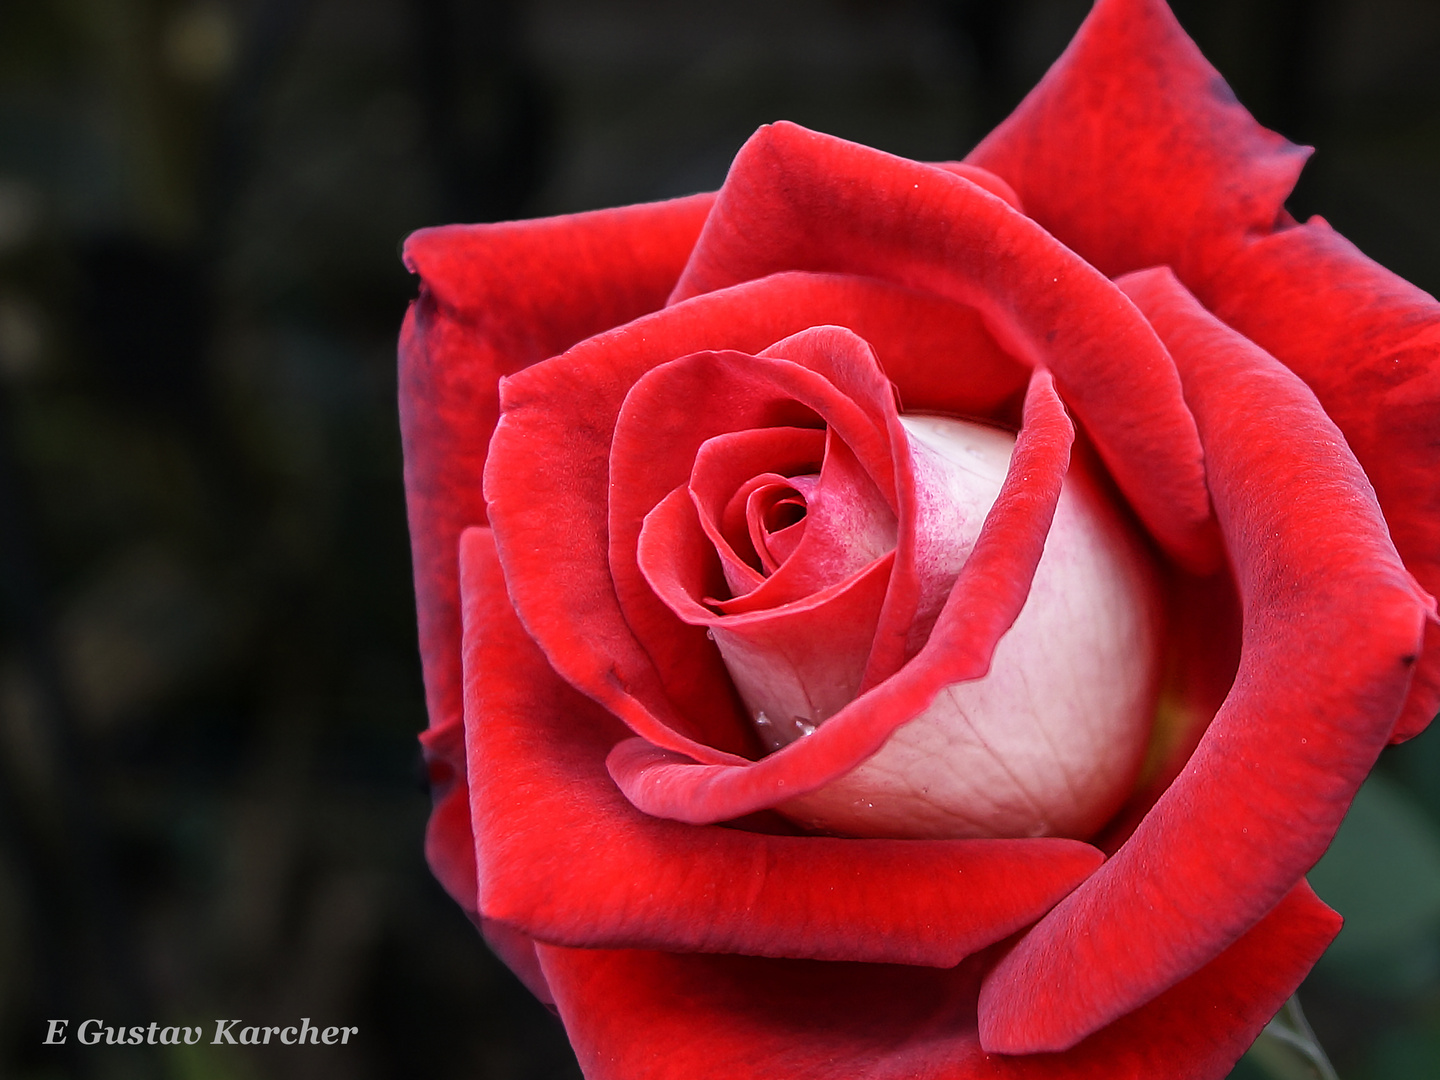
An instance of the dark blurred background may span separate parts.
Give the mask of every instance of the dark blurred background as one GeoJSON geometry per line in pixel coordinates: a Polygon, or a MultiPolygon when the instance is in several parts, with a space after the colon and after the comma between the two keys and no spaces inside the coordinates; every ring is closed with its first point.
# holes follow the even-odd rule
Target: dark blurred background
{"type": "MultiPolygon", "coordinates": [[[[424,725],[394,405],[394,339],[414,283],[399,265],[398,242],[420,225],[568,212],[717,187],[734,152],[759,123],[784,118],[911,157],[957,158],[1014,105],[1063,47],[1089,6],[1081,0],[232,0],[33,0],[0,4],[0,1077],[213,1080],[307,1077],[514,1080],[579,1076],[558,1023],[522,991],[426,872],[420,847],[427,809],[413,736],[424,725]],[[206,1025],[202,1045],[146,1048],[42,1046],[48,1018],[206,1025]],[[209,1046],[215,1017],[284,1024],[302,1017],[361,1028],[352,1046],[322,1052],[209,1046]]],[[[1430,0],[1192,0],[1175,4],[1182,21],[1262,122],[1319,149],[1291,206],[1299,216],[1320,211],[1372,255],[1434,293],[1440,284],[1440,6],[1430,0]]],[[[1440,1076],[1440,733],[1389,753],[1314,882],[1351,922],[1301,996],[1346,1080],[1440,1076]]],[[[1240,1067],[1249,1076],[1287,1074],[1258,1053],[1240,1067]]]]}

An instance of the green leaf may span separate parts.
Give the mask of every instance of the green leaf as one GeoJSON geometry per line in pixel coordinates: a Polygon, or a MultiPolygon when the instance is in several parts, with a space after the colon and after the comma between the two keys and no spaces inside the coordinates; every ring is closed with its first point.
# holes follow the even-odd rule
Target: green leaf
{"type": "Polygon", "coordinates": [[[1297,996],[1292,996],[1264,1029],[1230,1075],[1229,1080],[1338,1080],[1337,1075],[1304,1015],[1297,996]]]}
{"type": "Polygon", "coordinates": [[[1380,775],[1373,775],[1360,790],[1331,847],[1308,877],[1317,894],[1345,917],[1344,929],[1316,968],[1321,974],[1379,994],[1408,995],[1440,978],[1440,839],[1427,817],[1402,788],[1380,775]]]}

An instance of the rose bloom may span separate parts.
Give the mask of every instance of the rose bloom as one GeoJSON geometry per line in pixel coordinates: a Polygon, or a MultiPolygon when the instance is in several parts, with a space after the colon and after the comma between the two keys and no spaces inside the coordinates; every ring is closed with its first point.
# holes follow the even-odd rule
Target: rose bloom
{"type": "Polygon", "coordinates": [[[421,231],[407,241],[406,262],[422,279],[401,338],[401,418],[430,729],[423,736],[436,798],[427,844],[431,866],[497,952],[562,1019],[589,1078],[1222,1077],[1308,972],[1341,923],[1304,882],[1382,747],[1422,730],[1440,702],[1440,636],[1429,591],[1440,585],[1440,307],[1365,257],[1318,218],[1299,224],[1282,208],[1308,153],[1254,123],[1158,0],[1101,0],[1071,46],[1025,102],[961,164],[919,164],[782,123],[760,130],[741,150],[718,194],[552,219],[421,231]]]}

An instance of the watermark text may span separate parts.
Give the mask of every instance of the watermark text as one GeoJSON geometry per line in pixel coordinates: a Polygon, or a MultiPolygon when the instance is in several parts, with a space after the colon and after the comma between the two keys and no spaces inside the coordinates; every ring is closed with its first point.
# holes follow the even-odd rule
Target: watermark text
{"type": "MultiPolygon", "coordinates": [[[[241,1019],[216,1019],[212,1037],[208,1040],[211,1045],[345,1045],[360,1032],[357,1026],[332,1025],[323,1027],[312,1024],[310,1018],[304,1016],[299,1023],[286,1026],[264,1025],[245,1025],[241,1019]]],[[[157,1022],[136,1026],[112,1025],[93,1017],[82,1022],[72,1031],[75,1042],[84,1045],[193,1045],[201,1042],[207,1032],[203,1026],[162,1026],[157,1022]]],[[[48,1020],[43,1045],[64,1045],[71,1038],[70,1019],[48,1020]]]]}

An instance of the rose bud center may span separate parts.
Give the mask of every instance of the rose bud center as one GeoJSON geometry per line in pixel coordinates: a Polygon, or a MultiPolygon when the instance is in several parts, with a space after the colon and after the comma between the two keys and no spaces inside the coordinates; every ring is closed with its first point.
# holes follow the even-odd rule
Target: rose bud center
{"type": "MultiPolygon", "coordinates": [[[[1148,742],[1157,698],[1163,627],[1158,579],[1147,544],[1078,457],[1069,470],[1027,601],[1014,625],[999,639],[986,677],[945,687],[923,713],[898,728],[879,751],[848,774],[778,808],[806,827],[852,836],[925,837],[1092,836],[1118,809],[1133,787],[1148,742]]],[[[1006,475],[1016,439],[1006,432],[979,424],[929,416],[903,416],[929,563],[920,572],[952,582],[973,547],[1006,475]]],[[[855,504],[823,497],[822,474],[758,475],[729,501],[734,530],[745,534],[758,573],[780,574],[807,536],[850,556],[831,563],[851,575],[895,544],[895,518],[874,498],[857,521],[855,504]]],[[[759,663],[721,630],[715,640],[762,740],[771,751],[807,735],[855,695],[862,670],[835,671],[835,663],[759,663]]]]}

